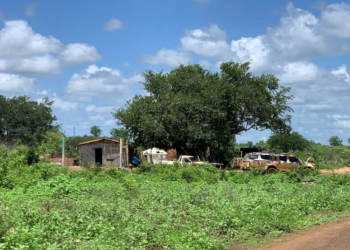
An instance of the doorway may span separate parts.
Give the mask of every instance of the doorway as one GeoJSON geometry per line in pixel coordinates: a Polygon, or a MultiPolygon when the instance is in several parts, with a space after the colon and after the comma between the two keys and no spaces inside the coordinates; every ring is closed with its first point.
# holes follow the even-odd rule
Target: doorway
{"type": "Polygon", "coordinates": [[[95,163],[100,163],[98,164],[102,165],[102,148],[95,148],[95,163]]]}

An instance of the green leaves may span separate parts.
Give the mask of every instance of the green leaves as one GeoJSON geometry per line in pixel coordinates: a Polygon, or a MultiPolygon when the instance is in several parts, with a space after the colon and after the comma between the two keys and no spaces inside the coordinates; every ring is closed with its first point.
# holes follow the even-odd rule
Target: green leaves
{"type": "Polygon", "coordinates": [[[134,139],[136,144],[147,147],[176,148],[184,153],[204,155],[209,146],[211,155],[220,160],[226,160],[226,153],[232,148],[236,135],[251,129],[270,129],[276,131],[290,131],[290,117],[287,113],[292,111],[286,102],[294,97],[287,94],[291,89],[279,87],[278,80],[273,75],[253,76],[249,71],[249,63],[241,63],[228,62],[221,65],[221,74],[211,72],[196,64],[187,66],[181,65],[169,73],[146,71],[143,75],[145,79],[144,86],[149,95],[135,96],[132,100],[128,101],[124,109],[119,109],[115,114],[118,124],[124,126],[134,139]]]}
{"type": "Polygon", "coordinates": [[[102,130],[98,127],[100,126],[92,126],[90,130],[90,133],[95,137],[100,137],[102,133],[102,130]]]}
{"type": "Polygon", "coordinates": [[[44,98],[40,103],[35,101],[30,100],[28,96],[20,96],[11,98],[7,98],[0,95],[0,141],[13,146],[17,140],[21,140],[24,145],[37,145],[43,138],[47,130],[55,127],[52,123],[56,121],[56,117],[52,113],[52,103],[48,98],[44,98]]]}
{"type": "Polygon", "coordinates": [[[337,136],[331,136],[328,140],[330,145],[333,146],[341,146],[342,144],[342,140],[337,136]]]}
{"type": "Polygon", "coordinates": [[[311,145],[311,143],[301,135],[297,132],[293,132],[291,133],[276,133],[270,136],[266,143],[268,144],[268,148],[273,151],[281,153],[287,153],[291,151],[303,151],[307,149],[310,149],[311,145]]]}

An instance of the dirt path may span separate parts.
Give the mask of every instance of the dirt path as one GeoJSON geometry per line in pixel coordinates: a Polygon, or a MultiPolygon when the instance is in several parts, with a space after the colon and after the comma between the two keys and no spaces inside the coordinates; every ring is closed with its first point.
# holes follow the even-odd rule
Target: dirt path
{"type": "Polygon", "coordinates": [[[303,231],[293,234],[287,236],[282,239],[282,241],[272,243],[264,247],[258,248],[238,248],[234,246],[231,247],[230,250],[242,249],[247,250],[350,250],[350,218],[348,217],[339,222],[331,223],[322,226],[318,226],[314,227],[308,231],[303,231]]]}
{"type": "MultiPolygon", "coordinates": [[[[335,170],[334,169],[334,173],[339,174],[343,174],[350,173],[350,166],[346,167],[345,167],[335,170]]],[[[322,169],[319,171],[323,174],[332,174],[332,170],[328,170],[322,169]]],[[[349,248],[350,250],[350,247],[349,248]]]]}

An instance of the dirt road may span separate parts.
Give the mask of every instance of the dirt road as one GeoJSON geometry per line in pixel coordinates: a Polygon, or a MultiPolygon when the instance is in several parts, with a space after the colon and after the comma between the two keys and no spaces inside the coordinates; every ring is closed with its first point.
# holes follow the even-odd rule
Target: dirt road
{"type": "Polygon", "coordinates": [[[230,250],[242,249],[247,250],[350,250],[350,219],[349,217],[342,220],[341,222],[331,223],[321,226],[314,227],[308,231],[303,231],[293,234],[287,236],[282,239],[282,241],[272,243],[264,247],[260,248],[238,248],[234,246],[231,247],[230,250]]]}
{"type": "MultiPolygon", "coordinates": [[[[338,169],[334,170],[334,173],[339,174],[349,174],[350,172],[350,165],[349,167],[345,167],[338,169]]],[[[320,170],[322,174],[332,174],[333,171],[331,170],[322,169],[320,170]]],[[[350,247],[349,248],[350,250],[350,247]]]]}

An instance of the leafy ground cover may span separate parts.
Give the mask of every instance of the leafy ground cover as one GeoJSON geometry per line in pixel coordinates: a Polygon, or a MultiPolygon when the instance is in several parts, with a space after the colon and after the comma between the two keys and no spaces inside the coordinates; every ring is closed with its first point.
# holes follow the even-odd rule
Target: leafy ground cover
{"type": "Polygon", "coordinates": [[[28,167],[22,155],[25,149],[20,147],[11,153],[2,147],[0,153],[0,169],[1,173],[0,186],[0,249],[226,249],[230,245],[241,242],[258,241],[271,237],[276,237],[297,229],[304,229],[312,225],[323,223],[350,213],[350,177],[346,175],[337,175],[323,176],[300,169],[286,174],[265,175],[258,171],[240,173],[220,171],[210,166],[192,167],[143,165],[136,174],[110,169],[102,173],[98,169],[85,170],[74,173],[65,168],[61,168],[45,163],[38,163],[28,167]],[[317,184],[301,184],[300,181],[308,177],[317,178],[317,184]]]}

